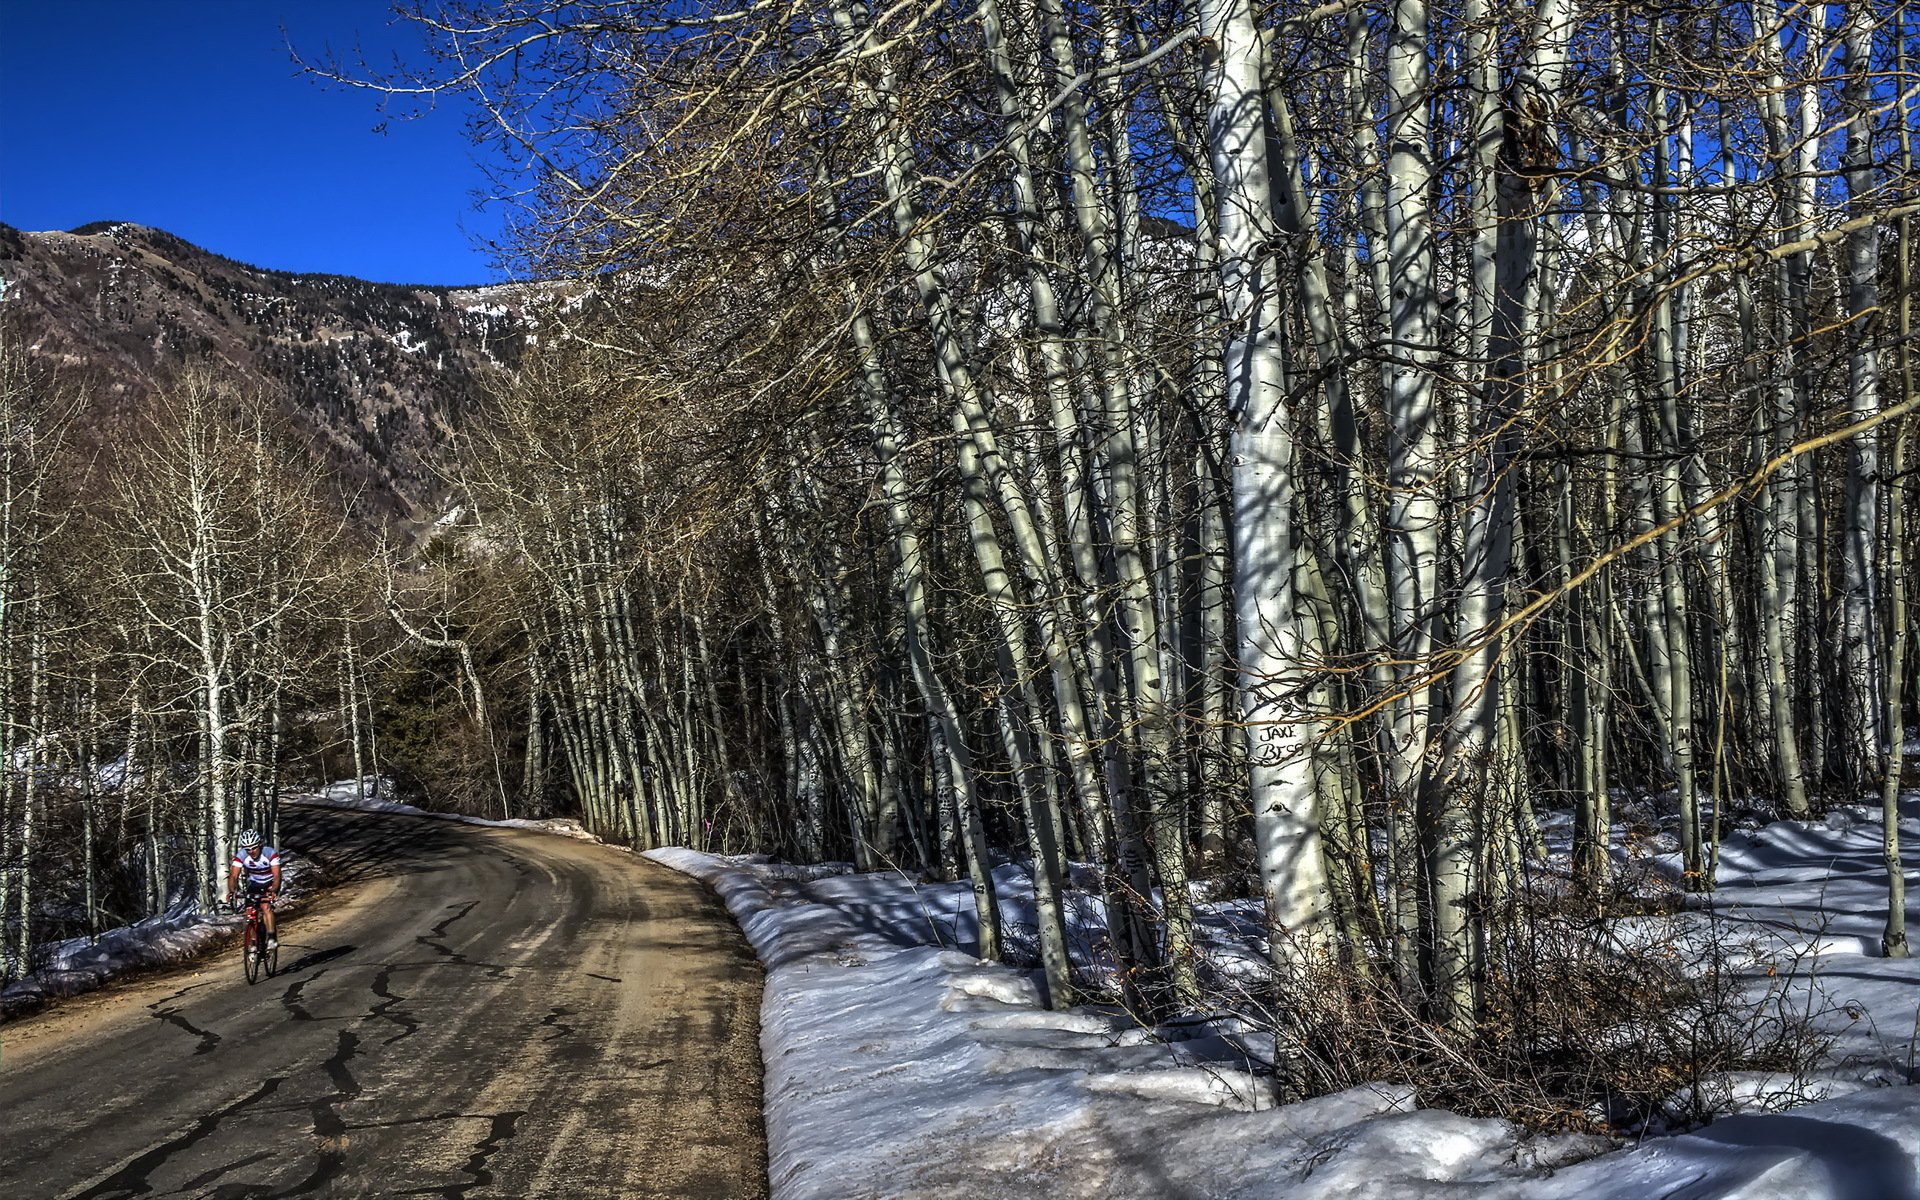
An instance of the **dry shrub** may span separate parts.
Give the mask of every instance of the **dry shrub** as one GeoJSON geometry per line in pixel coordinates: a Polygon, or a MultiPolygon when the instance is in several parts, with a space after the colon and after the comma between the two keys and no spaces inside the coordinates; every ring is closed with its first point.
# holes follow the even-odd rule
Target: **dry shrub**
{"type": "Polygon", "coordinates": [[[1757,997],[1755,980],[1768,978],[1748,948],[1706,920],[1668,912],[1614,919],[1555,903],[1514,904],[1485,923],[1484,968],[1475,1027],[1464,1035],[1433,1021],[1426,998],[1398,988],[1384,961],[1333,963],[1271,981],[1263,994],[1241,996],[1253,1017],[1274,1030],[1281,1090],[1299,1099],[1380,1080],[1411,1085],[1423,1104],[1476,1116],[1501,1117],[1534,1131],[1619,1133],[1691,1126],[1719,1116],[1729,1102],[1728,1089],[1717,1085],[1729,1072],[1766,1072],[1779,1082],[1768,1097],[1781,1107],[1805,1098],[1804,1086],[1830,1044],[1814,1027],[1811,1013],[1790,1003],[1783,971],[1757,997]]]}

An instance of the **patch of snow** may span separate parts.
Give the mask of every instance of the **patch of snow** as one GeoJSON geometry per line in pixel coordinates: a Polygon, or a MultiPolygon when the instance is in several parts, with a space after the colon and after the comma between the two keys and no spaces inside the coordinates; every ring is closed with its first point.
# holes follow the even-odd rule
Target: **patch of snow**
{"type": "Polygon", "coordinates": [[[1151,1102],[1183,1102],[1191,1104],[1208,1104],[1243,1112],[1262,1111],[1276,1106],[1276,1097],[1269,1078],[1247,1071],[1239,1072],[1196,1067],[1162,1069],[1137,1072],[1097,1072],[1088,1074],[1083,1084],[1091,1091],[1133,1096],[1151,1102]]]}
{"type": "Polygon", "coordinates": [[[1867,1091],[1785,1113],[1729,1117],[1690,1134],[1650,1141],[1630,1151],[1605,1156],[1567,1168],[1523,1194],[1543,1200],[1648,1200],[1655,1197],[1684,1197],[1688,1200],[1914,1200],[1920,1193],[1913,1153],[1920,1144],[1920,1096],[1914,1088],[1886,1088],[1867,1091]]]}
{"type": "Polygon", "coordinates": [[[1870,1085],[1858,1079],[1829,1075],[1801,1078],[1779,1072],[1737,1071],[1723,1073],[1701,1080],[1696,1089],[1684,1089],[1673,1094],[1663,1105],[1670,1114],[1682,1114],[1704,1110],[1733,1114],[1777,1112],[1788,1107],[1845,1096],[1865,1089],[1870,1085]]]}

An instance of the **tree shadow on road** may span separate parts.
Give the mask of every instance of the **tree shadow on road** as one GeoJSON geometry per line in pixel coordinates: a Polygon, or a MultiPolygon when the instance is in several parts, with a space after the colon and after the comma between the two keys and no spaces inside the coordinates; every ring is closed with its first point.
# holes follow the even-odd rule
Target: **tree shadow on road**
{"type": "Polygon", "coordinates": [[[438,870],[472,851],[471,841],[464,841],[446,823],[433,820],[290,805],[282,811],[282,847],[317,864],[324,885],[362,882],[374,878],[420,874],[438,870]]]}

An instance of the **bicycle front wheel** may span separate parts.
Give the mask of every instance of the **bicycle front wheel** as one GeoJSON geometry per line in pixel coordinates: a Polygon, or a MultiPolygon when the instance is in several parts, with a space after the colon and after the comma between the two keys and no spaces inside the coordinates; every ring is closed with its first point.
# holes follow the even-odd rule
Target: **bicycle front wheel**
{"type": "Polygon", "coordinates": [[[259,937],[257,921],[248,921],[243,933],[243,964],[245,976],[250,985],[257,982],[260,970],[260,948],[262,944],[259,937]]]}

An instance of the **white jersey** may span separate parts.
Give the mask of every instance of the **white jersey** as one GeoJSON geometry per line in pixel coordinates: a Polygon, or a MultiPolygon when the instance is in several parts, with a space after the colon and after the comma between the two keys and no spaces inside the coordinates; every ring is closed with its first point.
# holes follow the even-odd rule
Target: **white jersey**
{"type": "Polygon", "coordinates": [[[275,868],[279,865],[279,854],[273,847],[262,845],[255,856],[244,850],[237,852],[233,860],[233,865],[241,870],[246,883],[256,889],[272,886],[275,868]]]}

